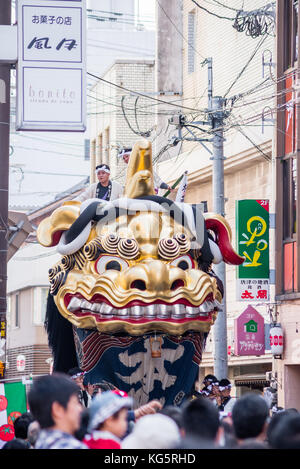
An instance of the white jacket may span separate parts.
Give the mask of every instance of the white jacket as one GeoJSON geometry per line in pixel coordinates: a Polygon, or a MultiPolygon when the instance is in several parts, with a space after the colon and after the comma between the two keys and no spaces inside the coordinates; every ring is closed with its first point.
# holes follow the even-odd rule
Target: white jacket
{"type": "MultiPolygon", "coordinates": [[[[96,191],[98,183],[98,182],[91,184],[87,189],[78,196],[72,200],[83,202],[88,199],[91,199],[96,198],[96,191]]],[[[111,180],[112,184],[111,195],[110,200],[114,200],[119,198],[123,196],[123,186],[121,186],[118,182],[112,181],[111,180]]]]}

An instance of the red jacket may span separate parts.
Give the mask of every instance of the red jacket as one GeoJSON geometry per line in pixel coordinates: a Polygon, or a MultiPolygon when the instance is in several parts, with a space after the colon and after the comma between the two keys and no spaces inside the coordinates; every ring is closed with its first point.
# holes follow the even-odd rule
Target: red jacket
{"type": "Polygon", "coordinates": [[[116,436],[109,432],[105,431],[95,431],[90,435],[88,435],[84,438],[83,443],[87,445],[90,449],[121,449],[121,446],[120,441],[116,436]]]}

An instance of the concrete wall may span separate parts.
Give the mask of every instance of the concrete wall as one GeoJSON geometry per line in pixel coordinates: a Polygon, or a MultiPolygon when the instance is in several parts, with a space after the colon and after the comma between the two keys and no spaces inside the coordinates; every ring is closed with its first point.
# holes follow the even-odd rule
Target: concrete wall
{"type": "MultiPolygon", "coordinates": [[[[134,96],[125,90],[110,86],[100,80],[90,93],[93,97],[92,114],[90,120],[90,130],[91,142],[96,141],[96,163],[108,163],[111,168],[111,178],[122,183],[124,182],[126,171],[126,166],[121,160],[117,159],[118,151],[124,146],[132,146],[137,140],[142,139],[134,131],[139,131],[144,132],[151,129],[155,123],[155,107],[153,111],[153,103],[146,98],[134,96]],[[102,135],[103,141],[103,147],[102,156],[100,156],[99,145],[99,136],[102,135]],[[124,111],[129,124],[125,120],[121,106],[122,96],[125,96],[124,103],[124,111]],[[135,105],[137,108],[137,123],[135,117],[135,105]],[[107,135],[109,129],[109,146],[107,140],[107,135]]],[[[116,61],[114,65],[107,70],[103,77],[106,80],[117,84],[130,90],[134,89],[136,91],[153,95],[154,91],[154,60],[121,59],[116,61]]],[[[91,167],[91,173],[95,170],[91,167]]]]}

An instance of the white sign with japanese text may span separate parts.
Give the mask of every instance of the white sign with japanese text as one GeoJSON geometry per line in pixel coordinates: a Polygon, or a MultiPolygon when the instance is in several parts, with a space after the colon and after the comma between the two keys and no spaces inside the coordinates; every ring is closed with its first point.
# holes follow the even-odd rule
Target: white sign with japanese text
{"type": "Polygon", "coordinates": [[[17,92],[17,130],[40,130],[85,131],[86,125],[86,0],[18,0],[17,5],[18,37],[17,92]]]}
{"type": "Polygon", "coordinates": [[[269,279],[236,279],[237,291],[237,301],[256,302],[256,303],[263,302],[268,302],[270,297],[270,283],[269,279]]]}

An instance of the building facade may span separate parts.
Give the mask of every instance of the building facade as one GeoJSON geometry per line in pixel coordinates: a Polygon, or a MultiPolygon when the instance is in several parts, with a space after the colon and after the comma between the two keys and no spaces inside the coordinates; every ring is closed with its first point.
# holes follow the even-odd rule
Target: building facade
{"type": "Polygon", "coordinates": [[[92,108],[89,122],[91,149],[90,155],[91,161],[91,173],[90,178],[91,182],[96,182],[95,169],[96,165],[107,164],[111,167],[111,178],[121,183],[125,181],[126,166],[122,159],[117,156],[122,149],[131,146],[149,132],[150,136],[155,122],[155,112],[147,99],[142,96],[130,94],[129,90],[134,90],[139,93],[152,96],[154,92],[155,81],[154,66],[154,60],[138,59],[118,59],[113,64],[91,90],[91,102],[92,108]]]}
{"type": "MultiPolygon", "coordinates": [[[[270,213],[275,214],[275,195],[274,191],[275,169],[273,154],[273,124],[265,107],[273,107],[275,84],[272,79],[274,72],[271,63],[275,48],[274,35],[265,35],[254,38],[233,28],[234,18],[240,6],[238,1],[225,1],[220,5],[205,5],[208,12],[189,1],[183,0],[182,5],[182,68],[183,88],[181,113],[187,123],[195,124],[195,127],[181,127],[183,138],[181,154],[158,164],[160,175],[172,184],[184,171],[188,170],[188,186],[185,198],[185,202],[196,203],[207,201],[208,212],[213,212],[213,181],[211,145],[211,127],[196,122],[207,121],[210,94],[223,97],[228,115],[224,122],[224,154],[225,216],[232,228],[233,244],[235,245],[235,228],[236,224],[235,205],[237,200],[248,199],[268,199],[270,203],[270,213]],[[207,69],[210,62],[211,70],[207,69]]],[[[235,322],[237,318],[248,306],[248,302],[237,301],[236,282],[236,269],[226,265],[226,298],[228,365],[228,378],[233,382],[233,396],[239,396],[250,389],[262,392],[270,383],[267,373],[272,371],[273,359],[266,339],[266,353],[261,356],[234,356],[235,322]]],[[[203,376],[214,371],[215,348],[214,343],[214,327],[208,338],[200,369],[199,382],[200,387],[203,376]]],[[[249,302],[263,317],[266,325],[270,324],[270,309],[274,301],[274,293],[275,285],[271,285],[269,302],[249,302]]],[[[262,7],[268,2],[244,1],[244,10],[250,11],[262,7]]],[[[274,270],[274,242],[275,236],[273,228],[270,233],[270,268],[274,270]]],[[[178,136],[178,129],[174,128],[174,135],[178,136]]]]}
{"type": "Polygon", "coordinates": [[[284,344],[283,355],[275,361],[276,380],[278,384],[278,392],[279,404],[283,407],[300,407],[300,338],[298,329],[300,301],[300,275],[299,250],[300,244],[299,217],[300,213],[299,202],[299,143],[300,133],[299,104],[299,60],[298,56],[299,44],[299,1],[286,0],[277,2],[277,35],[276,60],[277,64],[276,85],[277,98],[276,103],[277,116],[276,123],[276,252],[276,292],[277,314],[276,320],[280,323],[283,329],[284,344]]]}

